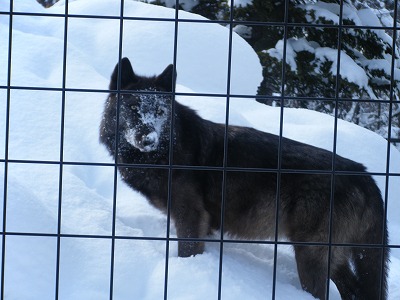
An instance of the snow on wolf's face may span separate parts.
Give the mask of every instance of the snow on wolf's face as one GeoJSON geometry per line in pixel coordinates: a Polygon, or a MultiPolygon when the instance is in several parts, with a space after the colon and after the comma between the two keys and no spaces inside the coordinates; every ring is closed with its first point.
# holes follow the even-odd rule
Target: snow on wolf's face
{"type": "MultiPolygon", "coordinates": [[[[169,128],[170,104],[171,103],[170,99],[167,95],[146,93],[147,94],[122,94],[120,100],[120,119],[119,124],[123,137],[128,143],[142,152],[147,152],[156,151],[161,140],[166,138],[169,133],[165,128],[169,128]]],[[[155,90],[146,90],[147,93],[155,90]]]]}

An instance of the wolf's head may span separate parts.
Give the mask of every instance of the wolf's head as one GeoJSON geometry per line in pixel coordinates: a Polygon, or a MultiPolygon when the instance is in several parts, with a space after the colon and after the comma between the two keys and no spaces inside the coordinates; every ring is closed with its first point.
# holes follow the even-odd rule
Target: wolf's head
{"type": "MultiPolygon", "coordinates": [[[[115,90],[119,89],[121,92],[119,100],[119,127],[120,137],[132,146],[143,152],[157,151],[161,142],[169,138],[169,133],[171,113],[172,95],[174,81],[173,78],[173,65],[169,65],[159,76],[149,77],[145,77],[136,75],[133,70],[129,59],[123,58],[120,64],[117,64],[111,77],[110,90],[115,90]],[[118,82],[119,71],[121,75],[120,81],[118,82]]],[[[111,93],[110,97],[117,97],[116,93],[111,93]]]]}

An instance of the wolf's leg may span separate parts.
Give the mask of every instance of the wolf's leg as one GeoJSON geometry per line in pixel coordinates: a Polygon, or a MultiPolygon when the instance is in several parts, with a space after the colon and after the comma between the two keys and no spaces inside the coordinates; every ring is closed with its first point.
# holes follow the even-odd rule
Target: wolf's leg
{"type": "MultiPolygon", "coordinates": [[[[189,209],[179,209],[178,215],[175,218],[175,224],[178,238],[186,239],[193,239],[202,238],[206,237],[210,229],[210,217],[208,213],[204,210],[198,210],[189,207],[189,209]]],[[[204,249],[204,242],[200,241],[190,241],[178,240],[178,257],[188,257],[194,255],[203,253],[204,249]]]]}
{"type": "MultiPolygon", "coordinates": [[[[351,300],[358,299],[367,300],[386,299],[386,282],[382,281],[384,286],[380,287],[382,270],[381,271],[382,253],[382,249],[376,248],[365,248],[355,247],[347,250],[353,251],[354,265],[355,273],[352,271],[348,262],[339,266],[332,267],[332,279],[335,283],[343,300],[351,300]],[[382,299],[380,297],[382,293],[382,299]],[[383,290],[381,294],[381,289],[383,290]]],[[[344,259],[337,259],[342,261],[344,259]]]]}
{"type": "Polygon", "coordinates": [[[322,300],[326,299],[327,270],[327,248],[318,246],[294,246],[297,267],[301,285],[304,290],[310,293],[315,297],[322,300]]]}
{"type": "MultiPolygon", "coordinates": [[[[204,249],[204,242],[194,240],[201,238],[205,238],[210,231],[210,227],[211,217],[204,207],[204,201],[202,195],[197,191],[196,186],[192,184],[189,180],[187,180],[173,186],[173,191],[171,207],[171,215],[174,221],[177,233],[177,237],[183,239],[178,241],[178,256],[185,257],[203,253],[204,249]],[[188,241],[183,240],[188,238],[188,241]]],[[[179,182],[177,178],[176,183],[179,182]]]]}
{"type": "Polygon", "coordinates": [[[359,284],[355,275],[351,269],[349,263],[346,263],[331,270],[331,277],[336,286],[340,293],[342,300],[348,300],[359,299],[355,296],[359,294],[359,284]]]}

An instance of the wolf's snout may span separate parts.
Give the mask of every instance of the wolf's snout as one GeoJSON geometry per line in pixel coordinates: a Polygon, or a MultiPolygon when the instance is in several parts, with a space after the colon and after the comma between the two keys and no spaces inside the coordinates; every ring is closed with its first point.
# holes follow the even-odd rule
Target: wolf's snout
{"type": "Polygon", "coordinates": [[[127,142],[142,152],[146,152],[153,151],[157,148],[159,141],[158,134],[155,132],[151,132],[147,134],[141,134],[137,133],[134,129],[130,129],[125,132],[125,138],[127,142]]]}
{"type": "Polygon", "coordinates": [[[156,139],[153,135],[149,134],[150,135],[143,135],[141,140],[142,144],[143,147],[150,146],[156,143],[156,139]]]}
{"type": "Polygon", "coordinates": [[[148,134],[144,134],[138,137],[137,138],[137,142],[136,146],[139,150],[143,152],[147,152],[156,150],[158,143],[159,142],[157,133],[153,132],[152,132],[148,134]]]}

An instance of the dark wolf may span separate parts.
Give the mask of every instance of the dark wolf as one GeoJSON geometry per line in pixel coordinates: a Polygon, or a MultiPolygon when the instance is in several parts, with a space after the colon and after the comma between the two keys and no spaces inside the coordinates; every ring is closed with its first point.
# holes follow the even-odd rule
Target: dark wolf
{"type": "Polygon", "coordinates": [[[321,300],[326,298],[328,279],[333,279],[343,299],[387,299],[388,234],[385,224],[383,200],[376,184],[363,165],[315,147],[250,128],[217,124],[203,119],[194,111],[176,101],[173,96],[175,78],[173,65],[168,66],[159,76],[147,77],[136,75],[128,58],[123,58],[112,74],[109,87],[111,91],[106,101],[103,118],[100,128],[100,139],[118,164],[118,168],[123,180],[132,188],[140,192],[154,205],[163,211],[167,211],[168,206],[177,231],[179,256],[186,257],[202,253],[205,249],[203,239],[214,230],[221,229],[239,238],[250,239],[261,239],[272,238],[277,234],[293,243],[298,272],[302,288],[321,300]]]}

